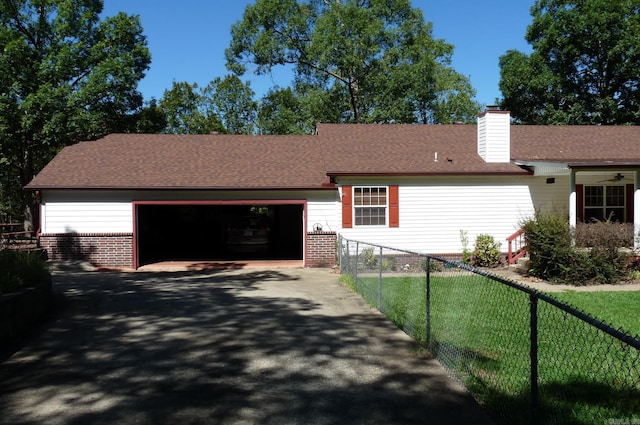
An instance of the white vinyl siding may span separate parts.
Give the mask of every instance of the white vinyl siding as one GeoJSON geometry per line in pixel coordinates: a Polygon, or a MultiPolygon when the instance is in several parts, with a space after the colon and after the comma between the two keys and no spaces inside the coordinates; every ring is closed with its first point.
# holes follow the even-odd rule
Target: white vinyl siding
{"type": "Polygon", "coordinates": [[[338,191],[227,191],[223,192],[197,191],[182,192],[176,191],[43,191],[42,220],[42,233],[133,233],[133,201],[208,201],[275,200],[307,201],[307,231],[313,231],[313,224],[321,224],[323,231],[334,231],[338,229],[339,212],[338,191]]]}
{"type": "Polygon", "coordinates": [[[43,205],[42,233],[131,233],[133,229],[133,221],[132,206],[130,202],[54,202],[43,205]]]}
{"type": "Polygon", "coordinates": [[[506,238],[517,230],[522,220],[532,216],[536,208],[554,210],[561,212],[568,211],[568,177],[557,178],[555,184],[546,184],[546,178],[533,178],[528,176],[507,178],[491,177],[464,177],[436,178],[399,182],[399,204],[400,228],[361,228],[341,229],[340,233],[348,238],[419,252],[448,254],[462,252],[460,231],[466,232],[471,250],[478,234],[491,234],[506,252],[506,238]]]}
{"type": "Polygon", "coordinates": [[[339,209],[340,205],[338,201],[338,197],[337,192],[326,192],[310,194],[307,204],[307,232],[313,231],[315,225],[319,225],[322,227],[322,231],[337,231],[339,227],[339,209]]]}

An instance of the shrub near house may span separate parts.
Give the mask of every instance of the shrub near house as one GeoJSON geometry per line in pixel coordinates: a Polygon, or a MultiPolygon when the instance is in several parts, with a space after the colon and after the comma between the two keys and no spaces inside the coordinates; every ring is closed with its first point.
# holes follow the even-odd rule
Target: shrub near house
{"type": "Polygon", "coordinates": [[[29,327],[43,320],[51,310],[52,304],[52,294],[51,277],[41,252],[37,251],[30,252],[9,250],[0,250],[0,346],[5,346],[6,342],[28,331],[29,327]]]}
{"type": "Polygon", "coordinates": [[[598,222],[578,225],[579,230],[572,233],[569,225],[562,216],[550,214],[538,214],[533,218],[526,221],[522,224],[531,260],[530,274],[552,282],[579,285],[616,283],[630,272],[631,256],[623,249],[629,242],[622,224],[610,222],[598,222]],[[584,226],[592,226],[588,231],[584,226]]]}
{"type": "Polygon", "coordinates": [[[50,274],[46,266],[46,262],[39,251],[21,251],[4,249],[6,250],[0,250],[0,294],[12,292],[28,287],[31,287],[50,279],[50,274]]]}

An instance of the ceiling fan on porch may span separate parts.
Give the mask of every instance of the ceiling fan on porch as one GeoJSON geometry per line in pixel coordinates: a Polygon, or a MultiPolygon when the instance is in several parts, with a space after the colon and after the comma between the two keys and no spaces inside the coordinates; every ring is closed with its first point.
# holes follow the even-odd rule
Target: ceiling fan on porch
{"type": "Polygon", "coordinates": [[[599,183],[608,182],[614,182],[629,181],[632,179],[625,178],[625,177],[622,173],[618,172],[613,178],[599,181],[599,183]]]}

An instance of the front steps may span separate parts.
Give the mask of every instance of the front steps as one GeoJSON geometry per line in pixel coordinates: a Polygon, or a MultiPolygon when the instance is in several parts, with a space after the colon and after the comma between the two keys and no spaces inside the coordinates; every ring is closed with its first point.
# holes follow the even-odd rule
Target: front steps
{"type": "Polygon", "coordinates": [[[516,263],[509,265],[509,268],[513,271],[519,274],[524,276],[528,275],[528,272],[530,268],[530,261],[529,257],[522,257],[518,259],[516,263]]]}

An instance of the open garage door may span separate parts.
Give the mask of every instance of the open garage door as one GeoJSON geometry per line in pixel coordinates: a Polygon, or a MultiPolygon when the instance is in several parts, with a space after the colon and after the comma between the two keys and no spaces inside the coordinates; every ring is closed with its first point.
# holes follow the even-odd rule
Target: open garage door
{"type": "Polygon", "coordinates": [[[163,261],[220,261],[249,260],[302,260],[304,239],[303,204],[241,204],[187,204],[146,203],[136,205],[136,243],[138,259],[138,266],[163,261]]]}

